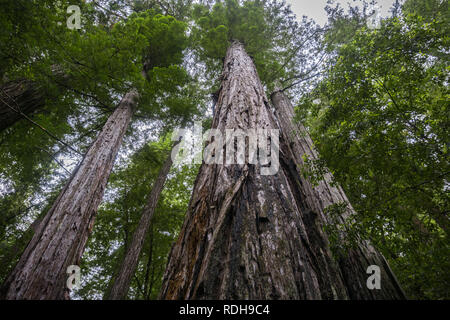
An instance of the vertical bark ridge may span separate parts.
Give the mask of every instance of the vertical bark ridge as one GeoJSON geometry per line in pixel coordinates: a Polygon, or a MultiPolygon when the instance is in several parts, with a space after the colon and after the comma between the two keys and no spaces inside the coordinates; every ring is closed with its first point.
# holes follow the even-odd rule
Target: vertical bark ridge
{"type": "Polygon", "coordinates": [[[78,264],[93,226],[98,206],[102,199],[106,185],[121,143],[134,111],[138,98],[138,92],[132,89],[123,99],[115,111],[109,118],[99,135],[41,223],[13,271],[8,277],[3,286],[3,293],[6,299],[62,299],[67,298],[66,281],[67,276],[66,269],[69,265],[78,264]]]}
{"type": "MultiPolygon", "coordinates": [[[[203,164],[198,175],[185,220],[178,238],[171,251],[160,294],[161,299],[351,299],[396,298],[393,286],[387,285],[381,297],[366,289],[368,259],[365,252],[346,262],[356,264],[350,268],[341,268],[331,252],[327,238],[322,229],[323,214],[314,202],[334,203],[343,197],[343,193],[333,194],[325,190],[317,194],[301,186],[306,182],[299,178],[287,136],[283,133],[280,138],[280,170],[273,176],[260,176],[261,166],[249,164],[239,165],[203,164]],[[315,201],[308,198],[317,196],[315,201]]],[[[214,116],[213,127],[224,133],[225,129],[279,129],[253,63],[240,42],[233,42],[228,49],[224,64],[221,87],[214,116]]]]}
{"type": "MultiPolygon", "coordinates": [[[[172,299],[302,299],[345,298],[345,290],[333,289],[333,284],[341,278],[327,282],[321,281],[324,275],[320,264],[323,259],[318,259],[308,250],[311,246],[304,222],[304,214],[297,205],[288,180],[283,170],[272,176],[260,176],[260,165],[202,165],[197,179],[185,222],[170,257],[162,286],[161,298],[172,299]]],[[[227,129],[279,129],[271,114],[268,102],[253,63],[241,44],[235,42],[230,47],[225,60],[222,85],[217,104],[213,127],[223,131],[227,129]]]]}
{"type": "MultiPolygon", "coordinates": [[[[323,180],[319,181],[317,186],[313,186],[310,181],[302,176],[301,169],[305,165],[304,156],[314,160],[318,159],[318,154],[314,148],[313,143],[305,127],[301,124],[293,122],[294,116],[294,109],[288,97],[282,91],[276,91],[271,97],[276,117],[282,129],[282,134],[288,143],[285,152],[290,154],[290,163],[284,165],[291,170],[292,185],[298,189],[308,210],[316,213],[319,218],[317,231],[322,230],[324,225],[342,223],[356,213],[341,187],[332,183],[333,178],[330,172],[325,172],[323,180]],[[331,205],[341,203],[347,204],[346,210],[339,216],[332,218],[326,213],[326,208],[331,205]]],[[[383,256],[366,241],[359,239],[356,244],[357,248],[348,249],[346,254],[335,257],[338,262],[340,270],[347,288],[348,294],[351,299],[403,299],[405,296],[389,266],[383,256]],[[381,268],[382,290],[368,290],[364,282],[368,276],[364,273],[369,265],[376,265],[381,268]]],[[[321,235],[325,240],[327,235],[321,235]]],[[[341,236],[345,238],[345,233],[341,236]]]]}

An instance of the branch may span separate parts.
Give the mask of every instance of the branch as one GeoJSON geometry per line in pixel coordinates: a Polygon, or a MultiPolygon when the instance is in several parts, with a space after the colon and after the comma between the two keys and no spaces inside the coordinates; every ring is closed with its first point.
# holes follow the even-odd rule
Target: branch
{"type": "Polygon", "coordinates": [[[433,182],[445,176],[450,174],[450,171],[448,171],[438,176],[431,179],[418,184],[413,186],[408,187],[403,189],[404,190],[397,193],[397,194],[386,201],[387,202],[389,202],[395,199],[401,195],[403,193],[409,190],[414,190],[422,186],[433,182]]]}
{"type": "Polygon", "coordinates": [[[319,61],[306,73],[300,74],[301,75],[296,75],[282,81],[282,83],[285,83],[291,80],[298,79],[303,79],[303,78],[311,73],[316,70],[321,63],[322,63],[324,59],[327,54],[323,54],[319,61]]]}
{"type": "Polygon", "coordinates": [[[69,174],[70,177],[71,173],[57,158],[52,154],[48,151],[40,147],[36,146],[34,147],[48,154],[55,162],[69,174]]]}
{"type": "Polygon", "coordinates": [[[0,95],[0,99],[2,103],[3,103],[9,108],[39,128],[52,138],[67,147],[78,155],[83,156],[83,155],[65,142],[56,137],[55,135],[34,121],[25,114],[20,110],[20,107],[15,100],[11,97],[2,89],[3,93],[12,101],[17,105],[17,109],[13,108],[12,106],[8,104],[8,102],[4,100],[0,95]]]}
{"type": "Polygon", "coordinates": [[[287,59],[283,65],[275,72],[274,77],[276,77],[279,72],[287,66],[290,61],[294,58],[300,49],[302,49],[308,41],[319,33],[322,32],[322,29],[318,29],[310,36],[303,42],[298,46],[296,47],[292,53],[287,59]]]}
{"type": "MultiPolygon", "coordinates": [[[[104,7],[98,3],[97,4],[97,0],[94,0],[93,2],[95,6],[99,7],[100,8],[110,14],[120,18],[124,20],[127,20],[127,17],[124,16],[110,10],[104,7]]],[[[122,11],[120,12],[123,14],[125,14],[122,11]]]]}
{"type": "Polygon", "coordinates": [[[278,92],[283,92],[303,82],[311,79],[322,74],[321,72],[315,74],[305,78],[301,78],[299,81],[295,82],[292,84],[282,89],[277,91],[278,92]]]}

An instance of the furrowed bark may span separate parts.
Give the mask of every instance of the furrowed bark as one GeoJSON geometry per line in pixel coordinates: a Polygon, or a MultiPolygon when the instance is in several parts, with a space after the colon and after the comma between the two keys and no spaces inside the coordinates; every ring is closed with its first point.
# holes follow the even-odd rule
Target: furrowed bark
{"type": "MultiPolygon", "coordinates": [[[[281,91],[276,91],[271,97],[275,114],[281,128],[282,134],[287,143],[285,152],[290,155],[289,162],[284,163],[285,169],[291,171],[291,185],[298,190],[298,202],[303,201],[308,210],[315,212],[319,218],[318,222],[322,226],[344,222],[356,213],[341,187],[332,183],[333,177],[328,170],[324,175],[323,180],[319,181],[317,186],[313,186],[301,173],[301,168],[305,166],[305,157],[314,160],[318,159],[318,154],[314,148],[313,143],[306,129],[302,124],[294,122],[294,109],[288,97],[281,91]],[[346,210],[336,217],[330,217],[325,208],[336,204],[346,204],[346,210]]],[[[354,248],[347,249],[344,254],[340,254],[335,257],[337,261],[350,299],[404,299],[405,295],[383,256],[367,242],[359,239],[353,246],[354,248]],[[381,290],[369,290],[365,284],[368,275],[364,273],[368,265],[378,265],[381,270],[381,290]]],[[[344,242],[346,234],[342,234],[344,242]]]]}
{"type": "MultiPolygon", "coordinates": [[[[260,175],[261,165],[245,164],[241,165],[203,164],[198,175],[184,224],[170,254],[160,294],[161,299],[349,299],[398,298],[395,292],[389,290],[378,296],[366,288],[366,270],[371,261],[365,252],[360,260],[353,260],[356,264],[353,268],[355,274],[344,274],[331,252],[327,238],[322,229],[321,214],[297,185],[298,181],[296,168],[289,167],[293,160],[288,141],[282,133],[280,137],[280,170],[272,176],[260,175]]],[[[221,87],[213,123],[213,127],[223,132],[227,129],[280,129],[270,107],[253,62],[239,42],[233,42],[228,50],[224,64],[221,87]]],[[[393,280],[384,278],[382,284],[393,280]]]]}
{"type": "Polygon", "coordinates": [[[132,241],[128,248],[118,273],[114,280],[112,287],[109,292],[108,300],[120,300],[125,299],[128,292],[132,277],[135,273],[146,235],[149,229],[159,199],[168,175],[173,163],[171,155],[170,153],[159,173],[150,193],[139,223],[133,235],[132,241]]]}
{"type": "Polygon", "coordinates": [[[115,111],[110,117],[99,135],[43,220],[40,224],[17,264],[3,285],[2,292],[2,297],[8,299],[61,299],[68,298],[68,291],[66,287],[66,270],[68,266],[78,264],[93,226],[98,206],[102,199],[107,182],[124,135],[127,129],[136,105],[138,97],[137,91],[131,90],[123,99],[115,111]]]}

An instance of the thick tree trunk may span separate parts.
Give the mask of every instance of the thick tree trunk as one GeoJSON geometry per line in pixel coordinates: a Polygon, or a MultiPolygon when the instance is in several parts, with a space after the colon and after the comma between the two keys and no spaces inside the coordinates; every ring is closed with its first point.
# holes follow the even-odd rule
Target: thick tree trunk
{"type": "Polygon", "coordinates": [[[114,280],[114,282],[107,298],[110,300],[118,300],[125,299],[128,292],[132,277],[135,273],[146,235],[148,231],[159,199],[168,175],[173,163],[171,155],[170,153],[162,167],[154,184],[148,198],[139,223],[133,235],[132,241],[128,248],[118,273],[114,280]]]}
{"type": "MultiPolygon", "coordinates": [[[[297,185],[297,171],[289,167],[292,157],[286,137],[280,135],[280,161],[282,166],[276,174],[267,176],[260,175],[261,166],[249,164],[239,165],[203,164],[198,175],[184,224],[170,255],[160,295],[161,299],[304,299],[399,298],[400,294],[394,290],[380,290],[372,292],[366,288],[366,269],[371,260],[365,255],[360,255],[365,259],[355,261],[354,275],[344,275],[332,254],[318,215],[297,185]],[[358,290],[362,292],[356,296],[350,293],[358,290]]],[[[252,61],[240,43],[234,42],[228,50],[224,65],[222,83],[213,123],[213,127],[223,132],[227,129],[279,129],[252,61]]],[[[382,278],[385,288],[394,288],[391,278],[382,278]]]]}
{"type": "Polygon", "coordinates": [[[43,87],[30,80],[24,80],[13,81],[6,84],[0,88],[0,132],[11,126],[19,120],[23,119],[24,115],[28,116],[41,109],[45,106],[45,91],[43,87]]]}
{"type": "Polygon", "coordinates": [[[78,167],[39,226],[16,266],[5,282],[2,289],[2,297],[9,299],[63,299],[68,297],[66,286],[67,275],[66,270],[68,266],[78,264],[93,226],[98,206],[102,199],[107,181],[111,171],[119,148],[133,113],[138,97],[137,91],[131,91],[123,99],[115,111],[110,117],[95,142],[91,147],[78,167]]]}
{"type": "MultiPolygon", "coordinates": [[[[290,154],[289,161],[284,163],[284,167],[291,172],[290,181],[292,187],[297,189],[298,202],[304,201],[306,209],[316,213],[319,218],[318,223],[323,226],[347,222],[356,213],[347,198],[342,188],[332,183],[333,177],[328,170],[324,175],[324,179],[319,181],[315,187],[301,174],[301,168],[305,166],[305,157],[312,160],[318,159],[318,155],[314,148],[313,143],[305,127],[301,124],[294,122],[294,109],[288,97],[282,91],[276,91],[271,98],[275,110],[275,114],[281,128],[282,134],[287,143],[283,152],[290,154]],[[346,209],[341,212],[335,212],[333,217],[326,211],[328,206],[346,204],[346,209]]],[[[382,299],[405,298],[404,294],[395,277],[383,256],[372,247],[368,242],[358,239],[346,240],[346,234],[342,232],[341,237],[342,242],[351,241],[350,248],[344,248],[345,252],[334,255],[337,261],[350,299],[382,299]],[[365,284],[368,276],[365,272],[368,265],[378,265],[381,270],[381,290],[368,290],[365,284]]]]}

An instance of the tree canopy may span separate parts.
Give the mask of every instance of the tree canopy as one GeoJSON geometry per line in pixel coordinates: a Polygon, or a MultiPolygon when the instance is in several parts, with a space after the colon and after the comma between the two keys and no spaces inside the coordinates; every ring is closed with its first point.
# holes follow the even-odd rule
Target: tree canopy
{"type": "MultiPolygon", "coordinates": [[[[449,128],[448,53],[448,7],[441,4],[440,10],[430,11],[440,1],[406,1],[403,14],[382,20],[380,28],[370,29],[360,24],[353,36],[334,49],[335,55],[319,85],[309,94],[303,97],[297,109],[299,120],[306,121],[321,156],[321,160],[311,164],[312,173],[320,176],[321,168],[326,166],[332,170],[336,179],[345,189],[350,201],[359,214],[357,223],[349,226],[361,233],[366,233],[387,256],[399,279],[413,298],[448,298],[448,234],[449,228],[448,211],[449,205],[448,182],[449,167],[448,156],[449,128]]],[[[356,17],[346,17],[350,24],[356,17]]],[[[345,26],[341,21],[337,28],[345,26]]]]}
{"type": "MultiPolygon", "coordinates": [[[[109,117],[129,90],[139,91],[139,101],[112,172],[82,262],[82,286],[71,295],[77,299],[100,299],[106,296],[136,228],[148,195],[171,148],[170,136],[177,126],[188,127],[197,119],[210,126],[225,56],[231,41],[238,40],[254,62],[267,95],[282,91],[296,104],[296,121],[306,126],[320,157],[315,160],[305,158],[304,175],[314,184],[321,180],[326,169],[331,171],[335,183],[341,185],[358,214],[353,219],[328,227],[326,231],[333,241],[333,231],[344,229],[371,241],[385,256],[409,297],[420,299],[449,299],[449,207],[449,135],[450,119],[449,96],[449,5],[447,0],[399,0],[377,28],[368,27],[369,3],[350,6],[348,12],[339,5],[327,5],[329,21],[323,28],[309,18],[296,16],[284,0],[204,0],[132,0],[96,1],[0,0],[0,117],[4,110],[13,111],[18,118],[0,129],[0,284],[18,260],[38,224],[84,157],[109,117]],[[66,8],[75,5],[81,9],[81,28],[69,29],[65,23],[71,15],[66,8]],[[32,101],[33,109],[21,109],[21,102],[32,101]]],[[[196,164],[173,166],[161,196],[128,293],[128,299],[157,299],[170,250],[182,226],[199,168],[196,164]]],[[[330,215],[346,206],[329,207],[330,215]]]]}

